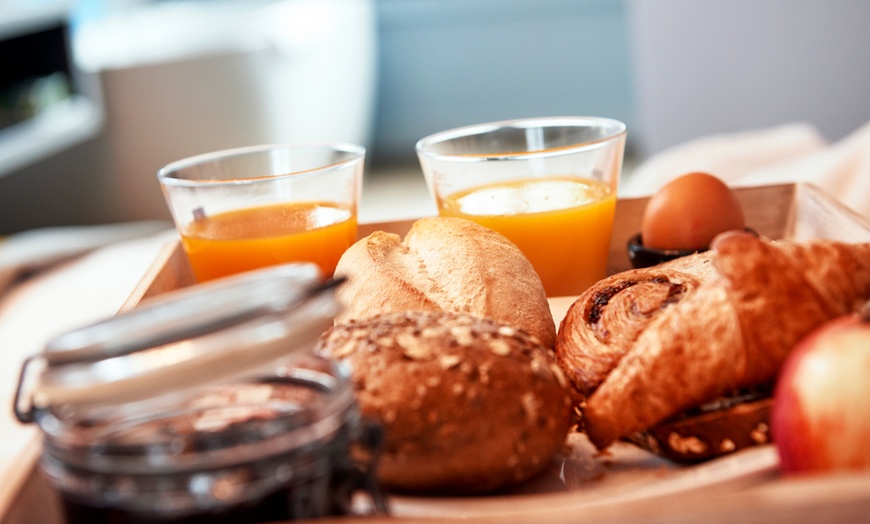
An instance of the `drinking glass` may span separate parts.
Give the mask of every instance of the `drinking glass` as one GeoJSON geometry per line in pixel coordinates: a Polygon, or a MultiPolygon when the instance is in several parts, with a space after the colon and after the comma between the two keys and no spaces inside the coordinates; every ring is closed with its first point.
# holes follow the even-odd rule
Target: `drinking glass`
{"type": "Polygon", "coordinates": [[[531,262],[541,279],[548,296],[569,296],[578,294],[606,275],[610,241],[627,130],[625,124],[616,120],[597,117],[546,117],[495,122],[458,128],[427,136],[416,143],[416,150],[428,187],[437,204],[439,215],[466,218],[498,231],[518,246],[531,262]]]}
{"type": "Polygon", "coordinates": [[[291,144],[273,144],[219,151],[176,161],[158,171],[158,178],[195,277],[200,282],[268,266],[293,262],[314,262],[325,277],[331,277],[341,255],[356,240],[358,203],[360,198],[365,156],[364,147],[348,144],[297,145],[291,144]]]}

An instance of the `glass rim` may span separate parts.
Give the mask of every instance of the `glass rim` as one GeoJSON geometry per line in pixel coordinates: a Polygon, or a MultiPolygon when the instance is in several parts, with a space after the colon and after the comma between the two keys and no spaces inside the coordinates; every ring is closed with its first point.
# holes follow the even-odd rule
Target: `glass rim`
{"type": "Polygon", "coordinates": [[[606,117],[584,116],[558,116],[511,119],[458,127],[431,134],[417,141],[415,148],[418,154],[431,159],[465,162],[476,162],[498,160],[523,160],[533,158],[542,158],[570,154],[605,143],[626,135],[628,127],[622,121],[606,117]],[[612,127],[614,131],[602,137],[569,145],[529,151],[523,151],[475,154],[471,153],[444,153],[433,151],[431,147],[454,139],[489,134],[505,128],[527,129],[536,128],[585,128],[603,128],[612,127]]]}
{"type": "Polygon", "coordinates": [[[176,186],[226,185],[230,184],[251,183],[266,180],[278,180],[286,178],[317,174],[326,171],[336,170],[364,159],[366,152],[365,147],[347,142],[337,142],[333,143],[273,143],[224,149],[186,157],[167,164],[158,170],[157,177],[161,184],[176,186]],[[190,179],[173,176],[173,174],[192,167],[215,163],[226,159],[253,156],[280,150],[296,153],[303,153],[319,151],[327,151],[347,153],[349,157],[338,161],[311,168],[290,171],[279,175],[264,174],[228,179],[190,179]]]}

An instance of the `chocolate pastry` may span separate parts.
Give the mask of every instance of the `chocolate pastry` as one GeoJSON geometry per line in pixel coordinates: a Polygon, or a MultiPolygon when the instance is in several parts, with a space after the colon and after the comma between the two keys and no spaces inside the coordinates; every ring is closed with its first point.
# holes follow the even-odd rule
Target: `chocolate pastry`
{"type": "Polygon", "coordinates": [[[571,306],[558,332],[556,347],[559,363],[585,397],[583,427],[592,442],[601,449],[620,439],[675,417],[686,410],[743,389],[768,385],[774,380],[783,361],[797,341],[824,321],[851,311],[870,296],[870,244],[849,244],[822,240],[806,242],[771,242],[743,232],[729,232],[716,237],[706,258],[696,255],[681,260],[680,270],[670,265],[632,271],[606,279],[585,293],[571,306]],[[644,276],[652,280],[619,289],[618,282],[641,281],[644,276]],[[619,309],[607,311],[610,304],[619,309]]]}

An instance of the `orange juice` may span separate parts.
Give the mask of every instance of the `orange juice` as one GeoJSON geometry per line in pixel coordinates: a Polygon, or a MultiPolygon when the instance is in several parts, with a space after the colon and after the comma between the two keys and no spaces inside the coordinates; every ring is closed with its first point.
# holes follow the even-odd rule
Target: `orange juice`
{"type": "Polygon", "coordinates": [[[181,234],[182,242],[197,280],[203,281],[258,268],[290,262],[312,262],[318,265],[324,276],[332,276],[339,258],[355,240],[357,226],[355,217],[350,210],[321,202],[305,202],[281,204],[237,210],[197,219],[188,225],[181,234]]]}
{"type": "Polygon", "coordinates": [[[566,296],[579,294],[592,284],[606,275],[616,196],[607,185],[594,180],[554,177],[554,178],[514,181],[475,188],[450,196],[439,204],[439,214],[469,219],[499,232],[516,244],[529,259],[542,280],[548,296],[566,296]]]}

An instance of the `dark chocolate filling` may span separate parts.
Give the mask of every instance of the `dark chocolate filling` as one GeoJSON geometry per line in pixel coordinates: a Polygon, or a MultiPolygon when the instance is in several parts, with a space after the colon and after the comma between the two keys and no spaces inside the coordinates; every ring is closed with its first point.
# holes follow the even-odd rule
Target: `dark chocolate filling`
{"type": "Polygon", "coordinates": [[[626,280],[598,291],[593,295],[587,321],[591,324],[595,324],[599,322],[601,318],[603,310],[617,294],[638,284],[645,282],[650,282],[656,284],[667,284],[669,287],[667,295],[665,299],[662,303],[662,307],[666,307],[679,301],[686,289],[684,284],[671,282],[666,276],[658,276],[645,280],[626,280]]]}

